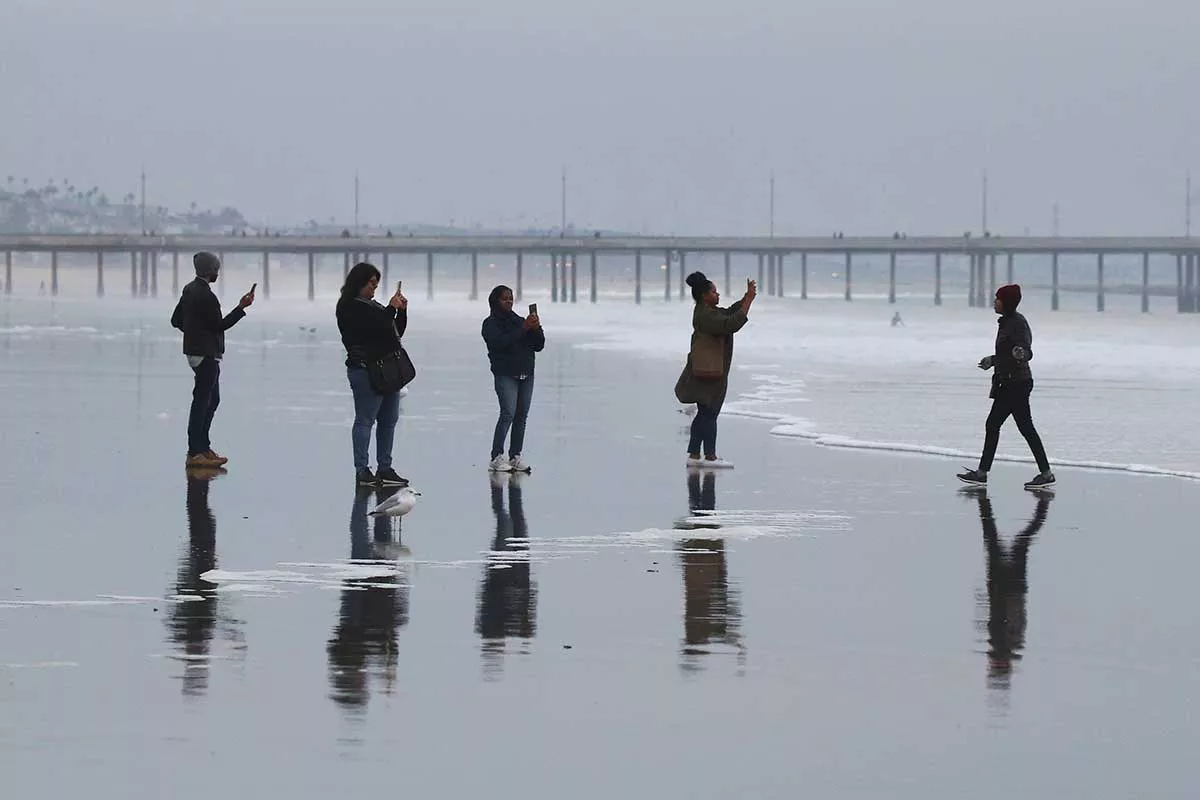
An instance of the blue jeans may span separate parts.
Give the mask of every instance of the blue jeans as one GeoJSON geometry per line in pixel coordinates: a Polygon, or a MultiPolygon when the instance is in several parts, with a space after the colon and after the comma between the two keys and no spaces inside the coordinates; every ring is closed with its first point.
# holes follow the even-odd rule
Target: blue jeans
{"type": "Polygon", "coordinates": [[[399,391],[384,396],[377,393],[372,389],[366,368],[361,367],[347,367],[348,380],[353,394],[355,410],[355,418],[352,428],[352,442],[355,471],[367,469],[369,465],[369,447],[372,427],[376,428],[377,467],[381,470],[392,467],[392,452],[394,433],[399,414],[399,391]]]}
{"type": "Polygon", "coordinates": [[[204,358],[200,364],[193,368],[195,379],[188,424],[188,455],[204,454],[211,449],[210,434],[211,425],[220,401],[219,383],[220,371],[220,361],[212,356],[204,358]]]}
{"type": "Polygon", "coordinates": [[[716,450],[717,422],[719,411],[710,406],[697,404],[697,410],[691,426],[691,434],[688,449],[688,454],[700,454],[702,447],[704,456],[711,458],[716,456],[716,450]]]}
{"type": "Polygon", "coordinates": [[[491,455],[493,459],[503,453],[505,440],[511,427],[512,433],[509,450],[509,457],[521,454],[522,450],[528,413],[531,405],[534,382],[534,375],[529,375],[523,380],[508,376],[494,375],[495,390],[499,401],[499,416],[495,428],[491,455]]]}

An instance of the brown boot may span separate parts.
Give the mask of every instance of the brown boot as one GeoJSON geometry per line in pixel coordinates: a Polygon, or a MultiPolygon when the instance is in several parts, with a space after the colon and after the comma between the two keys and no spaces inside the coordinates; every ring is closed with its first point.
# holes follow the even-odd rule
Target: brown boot
{"type": "Polygon", "coordinates": [[[199,453],[188,456],[185,463],[186,467],[191,468],[211,468],[221,466],[221,462],[215,460],[206,453],[199,453]]]}
{"type": "Polygon", "coordinates": [[[210,449],[204,454],[217,464],[222,465],[228,462],[229,459],[221,455],[210,449]]]}

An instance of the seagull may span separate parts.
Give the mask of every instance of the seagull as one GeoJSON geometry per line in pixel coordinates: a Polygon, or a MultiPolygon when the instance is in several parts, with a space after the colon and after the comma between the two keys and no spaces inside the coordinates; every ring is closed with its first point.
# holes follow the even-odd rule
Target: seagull
{"type": "Polygon", "coordinates": [[[378,516],[401,517],[410,512],[416,504],[416,498],[421,494],[408,487],[403,487],[397,492],[381,501],[375,508],[368,512],[370,516],[378,516]]]}

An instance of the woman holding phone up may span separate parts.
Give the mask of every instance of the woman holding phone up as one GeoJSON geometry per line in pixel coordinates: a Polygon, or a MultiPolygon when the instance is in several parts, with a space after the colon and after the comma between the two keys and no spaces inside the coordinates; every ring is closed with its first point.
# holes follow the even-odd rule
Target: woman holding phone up
{"type": "Polygon", "coordinates": [[[354,401],[355,417],[352,429],[352,447],[357,484],[407,486],[408,481],[396,473],[392,466],[393,438],[399,414],[400,388],[390,367],[403,353],[401,338],[406,330],[408,301],[401,292],[399,283],[385,307],[373,299],[381,278],[379,270],[370,263],[362,262],[355,265],[347,275],[336,308],[337,323],[347,354],[346,362],[347,374],[354,401]],[[369,468],[369,445],[373,426],[375,431],[378,470],[373,474],[369,468]]]}
{"type": "Polygon", "coordinates": [[[716,453],[717,420],[726,395],[733,351],[733,335],[748,323],[747,315],[757,294],[756,283],[748,279],[746,295],[726,309],[718,306],[720,296],[714,284],[701,272],[695,272],[686,277],[695,303],[690,353],[675,388],[677,399],[683,403],[696,403],[697,410],[692,423],[687,462],[688,467],[729,468],[732,464],[719,458],[716,453]]]}
{"type": "Polygon", "coordinates": [[[535,353],[544,350],[545,339],[535,305],[530,305],[530,315],[524,318],[513,311],[514,297],[510,287],[498,285],[489,294],[490,315],[482,322],[481,333],[486,345],[499,406],[499,415],[494,432],[489,469],[494,472],[530,471],[522,456],[522,451],[527,417],[531,404],[534,381],[535,353]],[[507,458],[504,454],[504,445],[511,426],[511,435],[507,458]]]}

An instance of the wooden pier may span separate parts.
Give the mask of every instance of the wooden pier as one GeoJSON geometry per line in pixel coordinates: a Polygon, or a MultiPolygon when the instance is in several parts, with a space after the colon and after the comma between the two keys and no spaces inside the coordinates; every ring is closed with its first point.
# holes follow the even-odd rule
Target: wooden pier
{"type": "Polygon", "coordinates": [[[757,259],[759,288],[765,295],[782,297],[791,281],[784,266],[799,269],[799,296],[807,299],[809,263],[811,256],[833,257],[841,261],[845,301],[854,299],[853,270],[856,257],[883,257],[889,261],[889,302],[896,302],[897,257],[923,257],[932,262],[932,302],[942,304],[942,266],[948,256],[968,263],[970,306],[987,307],[998,283],[998,266],[1011,282],[1018,258],[1048,259],[1052,310],[1060,308],[1059,260],[1063,255],[1095,257],[1096,310],[1105,310],[1105,259],[1140,256],[1142,268],[1142,311],[1149,311],[1151,257],[1175,259],[1177,311],[1200,313],[1200,239],[1177,237],[725,237],[476,235],[335,237],[156,236],[69,234],[0,234],[0,250],[5,256],[4,292],[11,295],[13,253],[50,253],[49,292],[58,294],[58,255],[89,253],[96,257],[96,295],[105,295],[105,265],[123,257],[130,264],[130,291],[135,296],[157,296],[160,260],[171,259],[172,292],[178,291],[181,253],[190,276],[190,254],[203,249],[220,255],[253,253],[262,255],[260,290],[265,299],[271,294],[270,256],[289,255],[307,258],[309,300],[316,299],[316,257],[341,254],[344,274],[357,261],[374,259],[386,278],[392,255],[425,256],[427,296],[433,298],[435,257],[449,255],[470,256],[470,299],[479,297],[479,254],[512,255],[516,265],[516,294],[523,292],[525,256],[533,254],[549,256],[552,301],[578,302],[578,270],[581,257],[589,270],[586,292],[589,302],[597,302],[597,269],[601,257],[616,255],[634,256],[634,302],[641,303],[644,291],[642,263],[645,256],[664,257],[664,298],[671,299],[676,286],[680,297],[684,297],[689,254],[723,255],[725,289],[729,291],[732,256],[748,256],[757,259]]]}

